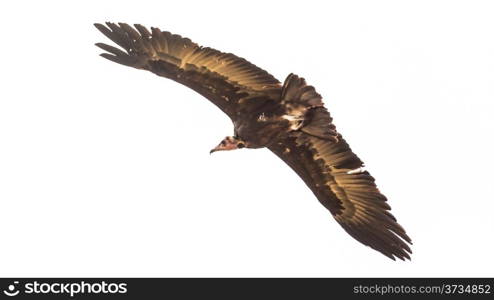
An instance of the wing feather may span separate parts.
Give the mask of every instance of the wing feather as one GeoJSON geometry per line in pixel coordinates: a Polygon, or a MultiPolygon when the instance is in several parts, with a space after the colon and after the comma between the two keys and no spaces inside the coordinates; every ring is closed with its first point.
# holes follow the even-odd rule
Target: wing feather
{"type": "Polygon", "coordinates": [[[102,24],[95,24],[96,28],[124,50],[101,43],[95,45],[108,52],[101,55],[104,57],[115,62],[140,69],[148,70],[181,83],[195,90],[210,100],[231,117],[235,117],[238,110],[237,106],[240,99],[257,97],[262,96],[273,99],[279,98],[281,91],[281,83],[267,72],[244,59],[229,53],[224,53],[208,47],[202,47],[194,43],[189,39],[153,27],[150,32],[145,26],[137,24],[133,27],[124,23],[113,23],[107,22],[106,26],[102,24]]]}
{"type": "Polygon", "coordinates": [[[340,134],[336,141],[320,138],[301,131],[295,131],[272,145],[268,148],[289,165],[304,181],[313,192],[321,203],[328,209],[339,224],[353,237],[360,242],[378,251],[391,258],[410,259],[411,250],[407,243],[411,244],[411,240],[392,214],[386,198],[378,189],[373,178],[368,172],[361,169],[363,163],[352,151],[340,134]]]}

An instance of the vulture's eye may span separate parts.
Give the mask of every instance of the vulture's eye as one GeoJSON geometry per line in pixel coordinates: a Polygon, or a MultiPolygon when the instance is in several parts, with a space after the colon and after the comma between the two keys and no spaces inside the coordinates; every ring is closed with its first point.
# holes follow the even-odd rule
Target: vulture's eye
{"type": "Polygon", "coordinates": [[[237,149],[238,147],[240,149],[245,147],[245,144],[243,143],[238,143],[237,145],[237,149]]]}

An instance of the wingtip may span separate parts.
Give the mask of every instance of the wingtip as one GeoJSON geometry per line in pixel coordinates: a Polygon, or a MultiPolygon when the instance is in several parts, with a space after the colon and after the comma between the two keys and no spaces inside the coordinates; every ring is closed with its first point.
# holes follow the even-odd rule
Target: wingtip
{"type": "Polygon", "coordinates": [[[400,249],[400,253],[394,253],[393,255],[397,257],[403,261],[411,261],[411,257],[412,251],[408,246],[409,245],[405,245],[407,246],[400,249]]]}
{"type": "Polygon", "coordinates": [[[402,259],[401,260],[406,262],[407,261],[411,261],[411,257],[407,254],[405,255],[404,255],[398,258],[402,259]]]}
{"type": "Polygon", "coordinates": [[[101,28],[105,28],[105,25],[104,25],[100,23],[93,23],[93,26],[97,28],[99,30],[101,30],[101,28]]]}
{"type": "Polygon", "coordinates": [[[112,60],[114,57],[115,59],[115,56],[108,53],[102,53],[98,55],[100,56],[107,59],[112,60]]]}

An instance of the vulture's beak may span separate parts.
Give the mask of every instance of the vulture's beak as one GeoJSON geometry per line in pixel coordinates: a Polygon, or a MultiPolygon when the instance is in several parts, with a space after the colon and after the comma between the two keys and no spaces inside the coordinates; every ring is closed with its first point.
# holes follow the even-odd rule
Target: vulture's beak
{"type": "Polygon", "coordinates": [[[217,151],[221,151],[234,150],[240,148],[243,146],[243,142],[234,137],[226,137],[226,138],[222,140],[220,144],[211,150],[210,153],[211,154],[217,151]],[[239,148],[239,144],[241,144],[241,145],[239,148]]]}
{"type": "Polygon", "coordinates": [[[237,149],[236,144],[224,144],[220,143],[220,144],[211,150],[210,153],[211,154],[215,152],[220,151],[232,150],[237,149]]]}

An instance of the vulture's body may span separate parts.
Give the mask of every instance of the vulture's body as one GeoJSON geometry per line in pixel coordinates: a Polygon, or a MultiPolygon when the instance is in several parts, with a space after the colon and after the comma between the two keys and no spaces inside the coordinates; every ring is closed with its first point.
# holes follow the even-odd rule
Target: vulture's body
{"type": "Polygon", "coordinates": [[[121,64],[150,71],[156,74],[176,81],[194,90],[211,101],[230,117],[234,125],[234,136],[226,138],[212,151],[267,147],[290,166],[304,181],[323,205],[327,208],[342,227],[357,240],[391,258],[409,258],[410,249],[407,244],[412,242],[391,213],[385,197],[378,190],[371,175],[362,169],[363,163],[351,150],[346,142],[336,130],[328,111],[324,106],[321,97],[312,86],[308,86],[303,78],[290,74],[282,84],[270,74],[245,60],[234,55],[199,46],[188,39],[152,28],[151,32],[141,25],[134,25],[106,23],[107,26],[95,24],[99,30],[124,50],[100,43],[96,45],[110,53],[100,54],[108,59],[121,64]]]}

